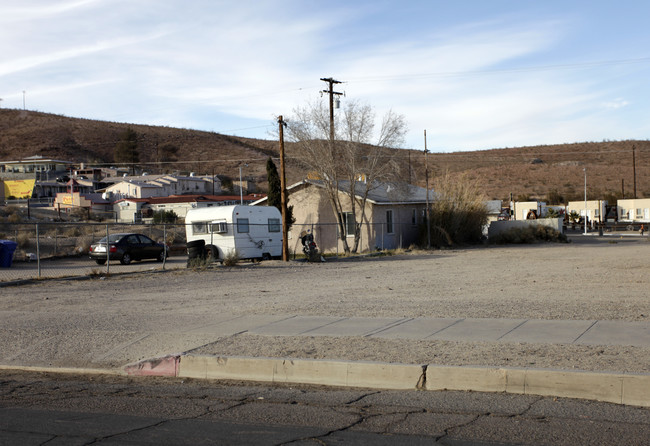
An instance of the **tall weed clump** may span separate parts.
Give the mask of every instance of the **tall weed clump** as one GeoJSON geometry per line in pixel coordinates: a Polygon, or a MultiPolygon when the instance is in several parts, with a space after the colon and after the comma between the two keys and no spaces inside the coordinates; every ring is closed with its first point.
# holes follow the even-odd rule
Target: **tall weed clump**
{"type": "MultiPolygon", "coordinates": [[[[466,174],[454,179],[448,173],[434,181],[434,196],[430,205],[430,222],[431,244],[435,247],[450,246],[456,244],[468,244],[481,242],[483,236],[483,227],[487,222],[487,210],[483,193],[475,180],[470,179],[466,174]]],[[[427,239],[426,224],[421,230],[421,239],[426,246],[427,239]]]]}

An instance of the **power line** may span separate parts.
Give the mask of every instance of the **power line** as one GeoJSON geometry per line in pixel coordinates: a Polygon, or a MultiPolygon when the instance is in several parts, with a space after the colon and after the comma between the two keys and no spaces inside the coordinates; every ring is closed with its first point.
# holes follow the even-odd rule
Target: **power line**
{"type": "Polygon", "coordinates": [[[377,82],[389,80],[416,79],[434,77],[458,77],[471,76],[485,74],[493,74],[527,72],[543,71],[564,70],[590,68],[605,66],[624,65],[646,63],[650,62],[650,57],[642,57],[644,58],[598,61],[568,64],[559,64],[523,67],[504,69],[495,69],[477,70],[423,73],[418,73],[399,75],[393,75],[353,78],[349,79],[348,82],[377,82]]]}

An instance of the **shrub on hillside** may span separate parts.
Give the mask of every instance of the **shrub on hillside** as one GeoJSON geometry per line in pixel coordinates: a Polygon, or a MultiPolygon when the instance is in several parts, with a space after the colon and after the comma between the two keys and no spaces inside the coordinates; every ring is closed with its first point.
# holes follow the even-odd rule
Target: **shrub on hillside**
{"type": "Polygon", "coordinates": [[[568,241],[566,235],[553,228],[541,225],[536,226],[516,227],[502,232],[490,238],[489,242],[493,244],[531,244],[543,242],[556,242],[567,243],[568,241]]]}

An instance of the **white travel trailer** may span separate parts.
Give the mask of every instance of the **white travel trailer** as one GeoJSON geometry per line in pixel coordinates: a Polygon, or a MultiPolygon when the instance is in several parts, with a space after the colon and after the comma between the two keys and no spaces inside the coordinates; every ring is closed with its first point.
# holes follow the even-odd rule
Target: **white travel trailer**
{"type": "Polygon", "coordinates": [[[236,205],[232,206],[222,206],[194,209],[189,210],[185,218],[187,243],[199,240],[205,241],[206,252],[216,259],[222,259],[234,250],[240,258],[259,259],[269,259],[282,256],[282,223],[280,210],[272,206],[259,206],[236,205]]]}

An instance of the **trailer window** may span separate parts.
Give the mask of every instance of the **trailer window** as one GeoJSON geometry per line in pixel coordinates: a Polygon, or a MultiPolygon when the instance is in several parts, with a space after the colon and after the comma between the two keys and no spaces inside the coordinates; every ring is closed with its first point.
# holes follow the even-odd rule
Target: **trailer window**
{"type": "Polygon", "coordinates": [[[269,218],[268,221],[268,231],[271,232],[281,232],[281,226],[280,219],[274,218],[269,218]]]}
{"type": "Polygon", "coordinates": [[[227,224],[224,220],[223,222],[213,222],[210,226],[210,232],[215,233],[227,233],[227,224]]]}
{"type": "Polygon", "coordinates": [[[245,218],[238,218],[237,221],[237,232],[240,233],[249,233],[249,219],[245,218]]]}
{"type": "Polygon", "coordinates": [[[192,232],[194,235],[199,234],[206,234],[207,232],[207,222],[198,222],[198,221],[192,223],[192,232]]]}

